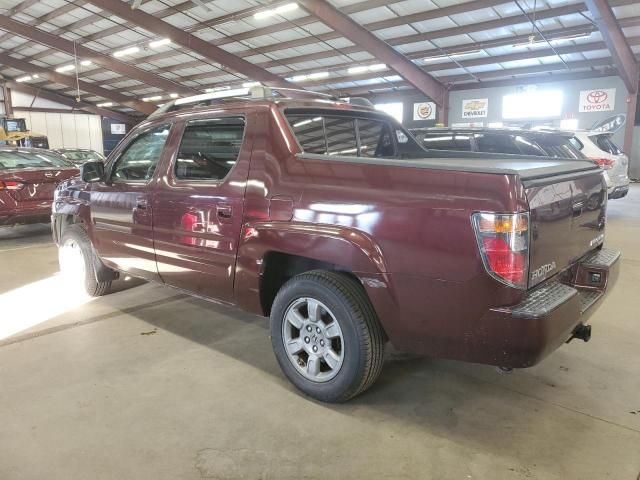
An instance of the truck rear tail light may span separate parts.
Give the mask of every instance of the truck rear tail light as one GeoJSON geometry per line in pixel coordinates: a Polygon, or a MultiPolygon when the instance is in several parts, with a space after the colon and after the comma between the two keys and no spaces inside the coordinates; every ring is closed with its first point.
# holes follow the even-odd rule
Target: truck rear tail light
{"type": "Polygon", "coordinates": [[[591,159],[604,169],[610,169],[614,166],[615,162],[615,160],[614,159],[604,158],[591,158],[591,159]]]}
{"type": "Polygon", "coordinates": [[[529,251],[529,218],[528,213],[507,214],[481,213],[474,213],[471,218],[484,267],[491,276],[502,283],[516,288],[525,289],[527,284],[529,251]]]}
{"type": "Polygon", "coordinates": [[[0,180],[0,190],[20,190],[24,188],[25,184],[20,182],[14,181],[10,181],[6,180],[4,181],[0,180]]]}

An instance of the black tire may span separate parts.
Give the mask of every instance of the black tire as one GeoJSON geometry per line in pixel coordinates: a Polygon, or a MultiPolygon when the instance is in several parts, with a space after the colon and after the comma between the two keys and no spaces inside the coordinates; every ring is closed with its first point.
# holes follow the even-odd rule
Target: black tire
{"type": "Polygon", "coordinates": [[[333,272],[316,270],[304,273],[290,279],[279,291],[272,306],[270,326],[272,344],[276,358],[281,368],[290,381],[305,394],[319,401],[337,403],[347,401],[368,389],[377,379],[382,369],[386,337],[363,287],[357,281],[346,275],[333,272]],[[283,335],[283,325],[288,308],[300,299],[307,297],[318,300],[331,310],[342,331],[344,353],[343,362],[337,374],[328,381],[316,382],[307,378],[296,369],[290,356],[285,347],[283,335]]]}
{"type": "MultiPolygon", "coordinates": [[[[104,295],[108,293],[112,284],[112,280],[102,281],[98,281],[97,268],[102,265],[101,260],[97,257],[90,239],[84,228],[78,224],[72,224],[65,228],[61,237],[59,250],[69,241],[73,241],[79,246],[84,263],[84,279],[80,280],[84,289],[88,295],[95,297],[104,295]]],[[[63,270],[62,262],[60,260],[60,268],[63,270]]]]}

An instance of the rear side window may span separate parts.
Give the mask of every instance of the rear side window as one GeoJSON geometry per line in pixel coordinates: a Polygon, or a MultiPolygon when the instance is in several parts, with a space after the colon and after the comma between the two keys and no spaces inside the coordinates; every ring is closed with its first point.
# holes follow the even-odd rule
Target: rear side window
{"type": "Polygon", "coordinates": [[[618,146],[610,139],[609,135],[596,135],[589,138],[602,150],[606,152],[614,155],[618,155],[622,153],[618,146]]]}
{"type": "Polygon", "coordinates": [[[479,152],[512,154],[521,154],[520,150],[516,144],[514,136],[505,134],[480,133],[475,135],[477,147],[479,152]]]}
{"type": "Polygon", "coordinates": [[[137,136],[127,147],[117,160],[113,168],[111,177],[113,182],[144,181],[148,181],[152,177],[163,150],[168,136],[170,125],[163,125],[147,131],[137,136]]]}
{"type": "Polygon", "coordinates": [[[584,156],[572,141],[574,137],[570,138],[557,135],[536,136],[535,141],[544,152],[544,155],[550,157],[563,158],[580,159],[584,158],[584,156]]]}
{"type": "Polygon", "coordinates": [[[245,125],[243,117],[226,117],[213,119],[199,120],[187,122],[175,163],[175,174],[177,179],[190,180],[211,180],[215,181],[224,179],[235,164],[239,155],[243,140],[245,125]]]}
{"type": "Polygon", "coordinates": [[[515,142],[522,154],[526,155],[539,156],[548,156],[545,152],[541,147],[531,140],[522,136],[518,135],[514,137],[515,142]]]}
{"type": "Polygon", "coordinates": [[[297,139],[305,153],[347,156],[360,156],[374,158],[391,158],[395,156],[395,146],[389,124],[382,120],[355,117],[305,114],[306,115],[290,114],[285,114],[297,139]]]}
{"type": "Polygon", "coordinates": [[[457,150],[454,140],[454,134],[447,132],[440,133],[431,133],[417,134],[417,138],[421,141],[423,146],[428,149],[445,150],[457,150]]]}

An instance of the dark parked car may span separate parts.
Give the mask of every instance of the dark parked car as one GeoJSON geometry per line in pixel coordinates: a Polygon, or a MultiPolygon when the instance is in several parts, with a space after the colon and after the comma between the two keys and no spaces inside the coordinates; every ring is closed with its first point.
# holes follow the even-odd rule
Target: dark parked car
{"type": "Polygon", "coordinates": [[[271,318],[271,338],[277,360],[287,377],[306,394],[324,401],[344,401],[367,389],[380,374],[386,341],[404,351],[513,368],[532,366],[571,338],[589,339],[590,328],[585,324],[604,294],[614,286],[620,252],[604,249],[606,189],[600,168],[591,162],[559,159],[511,158],[507,160],[425,158],[426,152],[396,120],[371,108],[289,90],[268,92],[257,97],[217,99],[201,96],[169,103],[132,130],[105,162],[88,162],[81,167],[82,176],[61,184],[53,208],[53,234],[59,247],[62,272],[94,295],[104,295],[120,271],[271,318]]]}
{"type": "Polygon", "coordinates": [[[58,183],[78,174],[78,169],[59,155],[46,150],[2,146],[0,150],[0,225],[8,225],[50,222],[51,208],[55,189],[58,183]]]}
{"type": "Polygon", "coordinates": [[[101,154],[93,150],[88,149],[66,148],[60,149],[53,149],[53,151],[61,155],[66,159],[76,165],[80,165],[88,161],[104,161],[105,157],[101,154]]]}
{"type": "Polygon", "coordinates": [[[572,141],[574,134],[570,132],[555,131],[551,132],[519,129],[477,128],[418,128],[410,131],[426,149],[503,154],[540,156],[560,158],[585,159],[586,158],[575,145],[572,141]]]}

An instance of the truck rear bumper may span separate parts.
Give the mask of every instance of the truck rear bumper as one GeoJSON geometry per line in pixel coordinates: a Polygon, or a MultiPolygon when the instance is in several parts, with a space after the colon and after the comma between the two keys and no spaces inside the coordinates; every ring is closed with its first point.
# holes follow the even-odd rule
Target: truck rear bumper
{"type": "Polygon", "coordinates": [[[559,279],[547,282],[528,293],[527,297],[519,304],[508,308],[492,309],[480,319],[478,327],[474,334],[481,337],[474,339],[473,357],[472,361],[512,368],[521,368],[534,365],[571,338],[572,334],[580,325],[588,323],[589,319],[597,309],[602,300],[617,281],[620,265],[620,252],[603,249],[589,254],[576,264],[559,279]]]}

